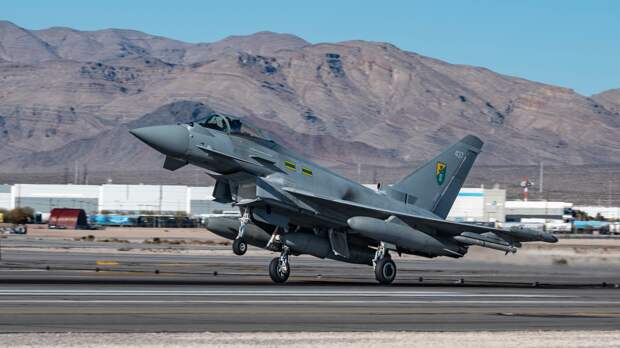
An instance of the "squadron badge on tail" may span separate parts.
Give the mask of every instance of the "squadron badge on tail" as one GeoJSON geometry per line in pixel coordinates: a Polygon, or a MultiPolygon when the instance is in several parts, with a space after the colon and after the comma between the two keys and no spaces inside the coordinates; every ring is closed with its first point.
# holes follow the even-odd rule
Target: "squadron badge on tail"
{"type": "Polygon", "coordinates": [[[436,169],[435,174],[438,185],[442,185],[444,183],[446,175],[447,164],[443,162],[437,162],[436,165],[436,169]]]}

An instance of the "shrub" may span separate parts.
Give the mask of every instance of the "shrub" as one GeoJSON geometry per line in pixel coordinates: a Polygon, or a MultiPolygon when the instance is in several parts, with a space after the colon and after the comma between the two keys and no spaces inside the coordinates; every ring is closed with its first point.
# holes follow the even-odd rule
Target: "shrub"
{"type": "Polygon", "coordinates": [[[5,220],[12,223],[17,224],[24,224],[32,221],[34,214],[34,210],[29,207],[18,207],[8,212],[5,216],[5,220]]]}

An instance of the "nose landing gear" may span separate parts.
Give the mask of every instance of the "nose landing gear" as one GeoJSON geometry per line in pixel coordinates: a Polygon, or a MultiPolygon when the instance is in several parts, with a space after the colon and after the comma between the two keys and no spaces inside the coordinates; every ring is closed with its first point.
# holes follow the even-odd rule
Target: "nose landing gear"
{"type": "Polygon", "coordinates": [[[247,250],[247,244],[243,238],[244,233],[247,226],[250,221],[249,209],[245,209],[242,216],[239,218],[240,224],[238,234],[236,238],[233,243],[232,248],[233,252],[237,255],[244,255],[247,250]]]}
{"type": "Polygon", "coordinates": [[[285,246],[280,256],[272,259],[269,265],[269,273],[272,280],[276,283],[282,283],[286,282],[289,277],[290,273],[290,267],[288,257],[289,253],[289,249],[285,246]]]}
{"type": "Polygon", "coordinates": [[[238,238],[233,241],[232,248],[234,254],[239,255],[243,255],[246,253],[247,249],[247,244],[243,239],[239,238],[238,238]]]}

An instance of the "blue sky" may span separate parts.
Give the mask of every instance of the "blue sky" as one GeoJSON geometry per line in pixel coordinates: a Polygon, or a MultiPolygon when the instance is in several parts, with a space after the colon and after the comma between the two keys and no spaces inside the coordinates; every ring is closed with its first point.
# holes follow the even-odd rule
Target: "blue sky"
{"type": "Polygon", "coordinates": [[[30,29],[39,29],[54,26],[64,26],[84,30],[93,30],[113,27],[133,29],[190,42],[212,42],[230,35],[247,34],[264,30],[295,34],[313,43],[358,39],[390,42],[403,49],[455,63],[482,66],[498,72],[571,88],[587,96],[610,88],[620,88],[620,1],[608,0],[496,0],[392,1],[388,0],[358,1],[317,0],[309,1],[280,0],[260,1],[232,0],[206,1],[109,0],[93,2],[70,0],[3,0],[0,4],[0,17],[30,29]]]}

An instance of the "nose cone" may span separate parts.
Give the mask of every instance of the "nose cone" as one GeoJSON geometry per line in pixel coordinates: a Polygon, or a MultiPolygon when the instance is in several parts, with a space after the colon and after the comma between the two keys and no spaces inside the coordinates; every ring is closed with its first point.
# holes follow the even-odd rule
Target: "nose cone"
{"type": "Polygon", "coordinates": [[[129,132],[145,143],[164,154],[176,157],[181,157],[185,155],[187,151],[189,143],[189,131],[183,125],[164,125],[162,126],[153,126],[133,129],[129,132]]]}

